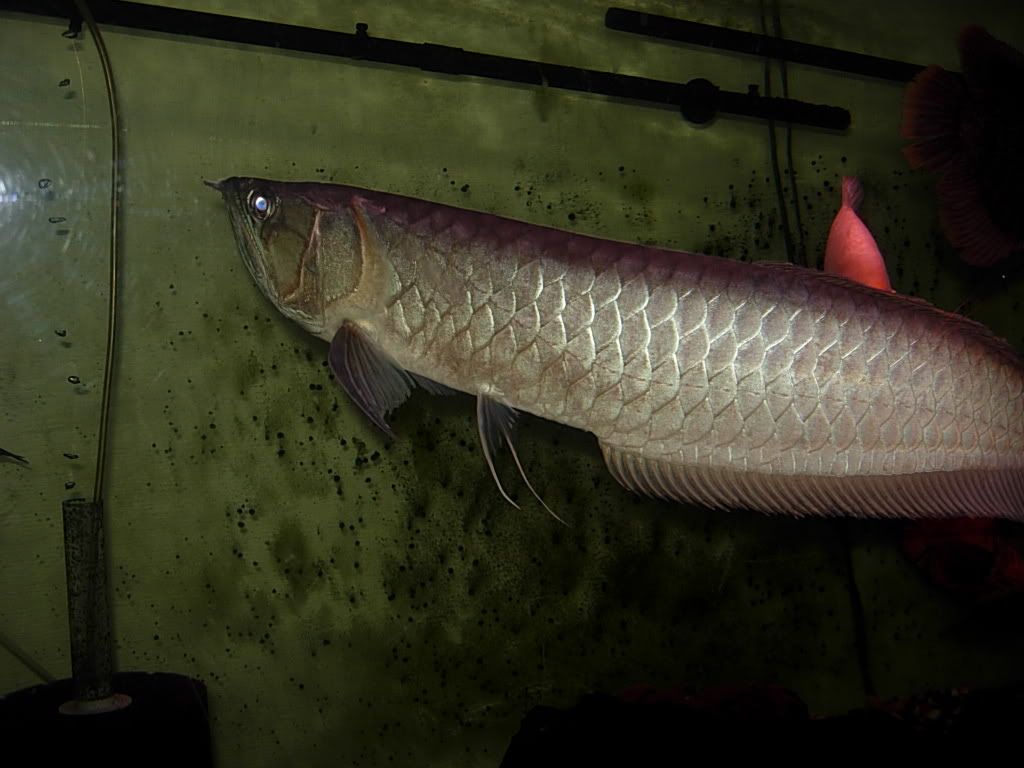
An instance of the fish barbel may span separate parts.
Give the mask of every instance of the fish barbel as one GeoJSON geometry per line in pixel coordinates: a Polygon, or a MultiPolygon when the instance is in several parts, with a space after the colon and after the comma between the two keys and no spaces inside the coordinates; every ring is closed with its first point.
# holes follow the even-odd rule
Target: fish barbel
{"type": "Polygon", "coordinates": [[[373,422],[388,431],[386,417],[418,383],[433,392],[460,391],[476,396],[481,442],[495,481],[493,457],[504,442],[520,465],[510,436],[517,411],[522,411],[595,434],[611,475],[635,492],[718,508],[740,508],[780,514],[912,517],[974,516],[1024,519],[1024,366],[1013,349],[980,324],[915,299],[863,285],[841,276],[779,263],[751,263],[600,239],[411,198],[342,185],[233,177],[210,184],[223,194],[243,260],[258,286],[281,313],[330,344],[329,363],[339,383],[373,422]]]}

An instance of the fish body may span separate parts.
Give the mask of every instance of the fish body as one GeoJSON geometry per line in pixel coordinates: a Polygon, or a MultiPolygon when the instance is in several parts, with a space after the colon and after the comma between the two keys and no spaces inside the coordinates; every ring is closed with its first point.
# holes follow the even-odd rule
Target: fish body
{"type": "Polygon", "coordinates": [[[937,192],[940,222],[945,235],[966,262],[978,266],[992,266],[1013,253],[1024,251],[1024,196],[1021,192],[1021,180],[1024,175],[1024,53],[995,38],[981,27],[970,25],[961,30],[958,45],[963,73],[951,72],[934,64],[926,68],[908,85],[904,96],[901,135],[911,141],[903,150],[911,168],[933,172],[938,178],[937,192]]]}
{"type": "Polygon", "coordinates": [[[863,197],[863,189],[858,179],[846,176],[842,180],[841,206],[831,226],[826,245],[824,268],[826,272],[843,275],[859,283],[888,291],[893,289],[879,248],[871,232],[858,214],[863,197]]]}
{"type": "Polygon", "coordinates": [[[488,459],[503,439],[512,448],[509,426],[519,410],[594,434],[613,477],[633,491],[721,508],[745,508],[769,513],[908,517],[975,516],[1024,518],[1024,366],[1011,348],[977,323],[914,300],[833,275],[785,264],[751,263],[600,239],[415,199],[342,185],[280,182],[236,177],[213,184],[224,196],[244,261],[261,289],[282,313],[331,344],[330,363],[340,383],[373,421],[386,430],[385,417],[418,382],[437,392],[452,389],[478,396],[481,437],[488,459]]]}

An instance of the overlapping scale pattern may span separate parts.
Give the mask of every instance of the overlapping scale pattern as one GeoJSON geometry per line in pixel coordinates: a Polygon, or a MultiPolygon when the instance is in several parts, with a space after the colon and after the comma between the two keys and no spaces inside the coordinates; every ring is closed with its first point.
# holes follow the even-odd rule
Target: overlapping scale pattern
{"type": "Polygon", "coordinates": [[[1012,350],[976,324],[914,300],[862,288],[832,276],[782,265],[750,264],[595,239],[470,212],[390,199],[372,220],[393,276],[378,335],[390,354],[409,369],[466,392],[489,392],[513,407],[596,434],[617,478],[638,490],[690,500],[797,513],[868,506],[864,514],[885,514],[898,497],[908,514],[925,514],[922,495],[943,494],[958,501],[933,505],[943,513],[1020,515],[1024,444],[1024,374],[1012,350]],[[984,501],[983,477],[995,477],[1004,501],[984,501]]]}

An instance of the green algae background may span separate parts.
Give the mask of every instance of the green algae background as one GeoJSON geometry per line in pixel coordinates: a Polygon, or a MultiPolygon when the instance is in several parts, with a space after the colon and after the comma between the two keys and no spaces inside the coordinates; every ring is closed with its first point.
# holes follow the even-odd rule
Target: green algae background
{"type": "MultiPolygon", "coordinates": [[[[570,706],[582,693],[648,685],[772,682],[792,687],[818,714],[840,712],[863,703],[845,542],[864,606],[870,675],[882,696],[953,684],[999,685],[1024,678],[1024,625],[1004,608],[966,606],[932,588],[896,549],[899,523],[777,519],[649,501],[632,496],[612,481],[590,436],[526,416],[520,422],[518,449],[535,488],[571,525],[563,528],[524,492],[519,512],[501,500],[479,451],[472,398],[415,395],[394,415],[395,441],[375,432],[330,380],[325,346],[279,316],[258,292],[239,260],[222,201],[201,179],[245,175],[363,185],[608,237],[751,259],[785,259],[764,123],[726,118],[699,129],[673,112],[594,97],[105,27],[120,98],[125,191],[121,322],[106,503],[119,669],[180,672],[206,680],[219,765],[496,765],[530,706],[570,706]]],[[[30,458],[31,468],[0,464],[0,630],[59,678],[69,675],[60,502],[92,491],[103,360],[108,253],[109,129],[101,72],[91,40],[62,38],[65,25],[11,14],[0,17],[0,67],[11,86],[0,93],[0,324],[0,445],[30,458]]],[[[937,230],[932,180],[909,172],[899,150],[900,86],[790,64],[791,96],[850,108],[854,123],[845,135],[794,128],[793,148],[807,252],[820,260],[843,174],[857,174],[866,186],[865,216],[886,256],[895,288],[955,310],[978,286],[937,230]]],[[[256,3],[196,1],[173,6],[348,31],[363,21],[375,35],[679,81],[705,76],[729,91],[764,81],[762,60],[658,43],[603,29],[604,4],[523,2],[256,3]]],[[[1024,22],[995,1],[972,3],[970,19],[954,3],[782,3],[783,32],[794,39],[957,69],[955,33],[966,20],[981,23],[1012,44],[1024,47],[1024,22]]],[[[625,6],[760,32],[758,2],[621,2],[625,6]]],[[[1018,317],[1021,290],[1001,288],[972,306],[972,315],[1024,349],[1018,317]]],[[[39,682],[12,657],[0,654],[0,691],[39,682]]],[[[505,487],[520,488],[512,467],[504,467],[505,487]]]]}

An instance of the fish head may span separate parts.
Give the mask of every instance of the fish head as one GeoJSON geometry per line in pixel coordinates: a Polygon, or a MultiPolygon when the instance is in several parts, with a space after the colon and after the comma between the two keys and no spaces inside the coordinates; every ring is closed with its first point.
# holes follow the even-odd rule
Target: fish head
{"type": "Polygon", "coordinates": [[[227,208],[241,257],[252,278],[262,292],[281,313],[315,335],[321,336],[328,332],[326,319],[330,308],[356,292],[362,275],[363,261],[358,228],[348,209],[326,204],[310,192],[306,184],[242,177],[231,177],[218,182],[204,181],[208,185],[221,192],[227,208]]]}

